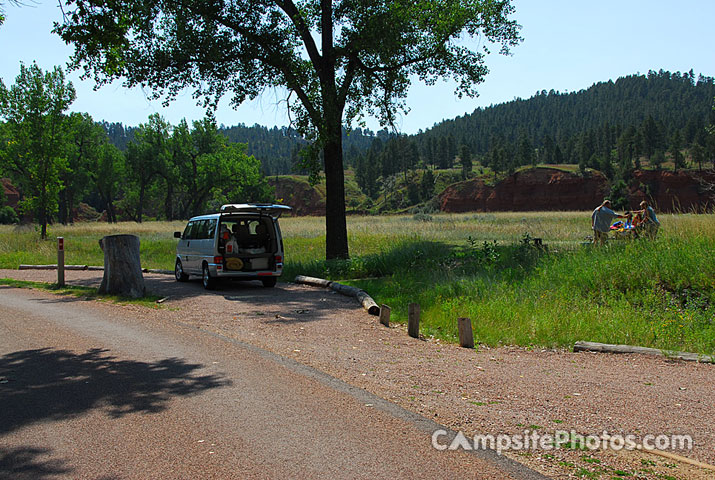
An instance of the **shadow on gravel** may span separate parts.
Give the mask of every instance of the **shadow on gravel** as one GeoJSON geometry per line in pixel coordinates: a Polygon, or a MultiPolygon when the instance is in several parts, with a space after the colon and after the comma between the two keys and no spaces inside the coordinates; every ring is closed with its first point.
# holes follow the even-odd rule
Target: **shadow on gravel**
{"type": "Polygon", "coordinates": [[[55,478],[59,476],[67,477],[74,470],[66,464],[65,460],[50,457],[52,450],[44,448],[40,448],[29,446],[11,448],[0,447],[0,480],[45,480],[55,478]]]}
{"type": "Polygon", "coordinates": [[[107,349],[93,349],[81,354],[65,350],[45,348],[13,352],[0,357],[0,434],[6,433],[35,422],[58,421],[81,415],[93,409],[102,409],[109,417],[116,418],[133,413],[154,413],[164,410],[169,399],[173,397],[194,395],[210,389],[228,386],[231,382],[214,375],[196,375],[196,371],[204,367],[199,364],[191,364],[176,358],[169,358],[151,363],[128,360],[121,360],[107,354],[107,349]]]}

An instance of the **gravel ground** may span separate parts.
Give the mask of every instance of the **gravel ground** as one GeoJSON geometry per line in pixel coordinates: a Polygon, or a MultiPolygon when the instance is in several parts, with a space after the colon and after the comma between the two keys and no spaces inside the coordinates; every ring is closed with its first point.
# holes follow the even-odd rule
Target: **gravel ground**
{"type": "MultiPolygon", "coordinates": [[[[102,305],[106,309],[121,308],[157,321],[177,321],[244,341],[307,364],[471,436],[478,434],[519,434],[527,430],[546,434],[573,430],[583,435],[618,434],[648,435],[672,434],[691,435],[694,449],[673,453],[715,465],[715,424],[713,386],[715,378],[715,365],[690,363],[640,355],[615,355],[538,350],[513,347],[464,349],[432,339],[416,340],[408,337],[404,326],[385,328],[360,308],[356,301],[327,290],[282,282],[274,289],[265,289],[257,282],[231,282],[221,285],[217,291],[207,293],[196,280],[181,285],[167,275],[145,274],[148,292],[169,297],[158,310],[132,305],[102,305]]],[[[507,455],[554,478],[715,478],[715,471],[700,469],[663,457],[637,451],[558,449],[554,450],[509,451],[507,455]]],[[[0,277],[51,282],[57,280],[55,271],[0,270],[0,277]]],[[[98,285],[102,273],[67,271],[66,278],[69,284],[98,285]]]]}

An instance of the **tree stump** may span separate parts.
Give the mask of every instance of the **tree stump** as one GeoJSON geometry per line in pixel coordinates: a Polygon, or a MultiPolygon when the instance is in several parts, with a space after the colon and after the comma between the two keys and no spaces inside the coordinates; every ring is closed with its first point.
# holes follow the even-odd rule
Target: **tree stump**
{"type": "Polygon", "coordinates": [[[99,240],[99,244],[104,252],[104,272],[102,281],[99,288],[99,293],[118,295],[126,297],[137,298],[145,296],[146,290],[141,268],[140,255],[140,239],[134,235],[109,235],[99,240]]]}

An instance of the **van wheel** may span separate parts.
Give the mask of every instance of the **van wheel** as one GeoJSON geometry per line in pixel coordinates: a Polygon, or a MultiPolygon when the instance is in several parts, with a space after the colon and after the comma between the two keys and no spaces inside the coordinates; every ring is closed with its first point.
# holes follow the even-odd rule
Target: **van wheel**
{"type": "Polygon", "coordinates": [[[207,264],[204,264],[202,270],[202,283],[204,288],[208,290],[214,289],[216,284],[216,279],[211,277],[210,274],[209,269],[207,264]]]}
{"type": "Polygon", "coordinates": [[[180,260],[178,259],[176,260],[175,269],[175,275],[176,281],[181,282],[185,282],[188,280],[189,276],[183,271],[183,267],[180,260]]]}
{"type": "Polygon", "coordinates": [[[267,277],[262,279],[261,279],[263,286],[267,288],[271,288],[275,286],[277,282],[277,278],[275,277],[267,277]]]}

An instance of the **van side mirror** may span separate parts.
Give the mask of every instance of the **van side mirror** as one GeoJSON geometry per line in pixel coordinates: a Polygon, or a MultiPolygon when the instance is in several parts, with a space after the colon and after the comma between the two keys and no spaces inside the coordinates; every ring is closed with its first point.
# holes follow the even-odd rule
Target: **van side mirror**
{"type": "Polygon", "coordinates": [[[177,232],[179,231],[175,232],[174,233],[174,238],[179,238],[179,240],[182,236],[182,232],[177,232]]]}

